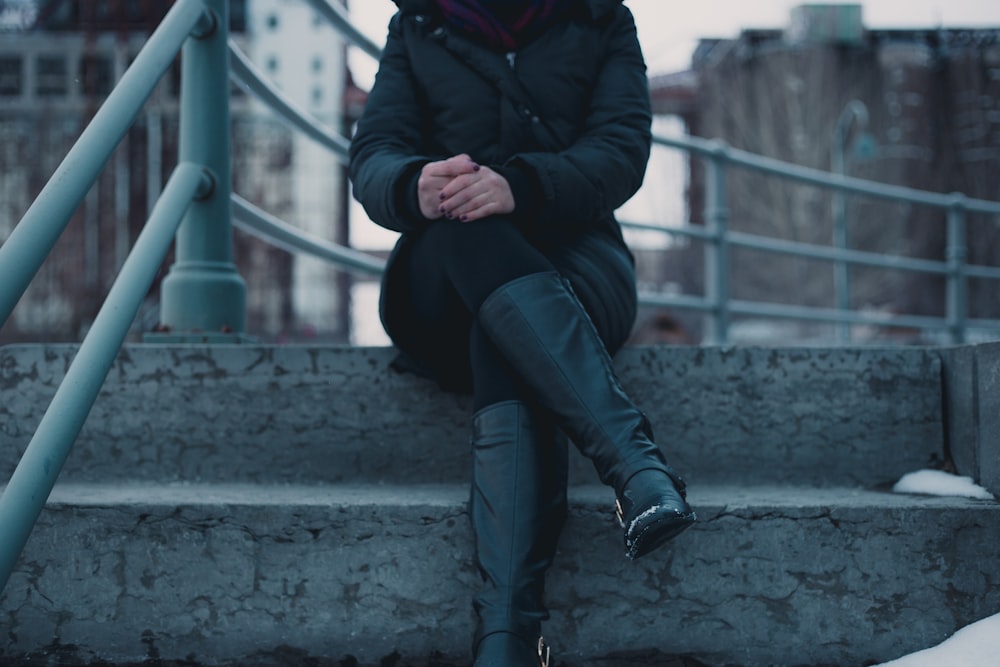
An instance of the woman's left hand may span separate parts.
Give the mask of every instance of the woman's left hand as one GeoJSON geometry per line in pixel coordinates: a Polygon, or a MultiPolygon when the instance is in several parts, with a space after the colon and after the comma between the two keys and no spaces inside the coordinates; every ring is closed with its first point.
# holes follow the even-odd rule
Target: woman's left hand
{"type": "Polygon", "coordinates": [[[494,215],[513,213],[516,204],[510,186],[503,176],[486,166],[480,166],[477,170],[454,177],[441,191],[441,209],[446,217],[464,222],[470,222],[494,215]]]}

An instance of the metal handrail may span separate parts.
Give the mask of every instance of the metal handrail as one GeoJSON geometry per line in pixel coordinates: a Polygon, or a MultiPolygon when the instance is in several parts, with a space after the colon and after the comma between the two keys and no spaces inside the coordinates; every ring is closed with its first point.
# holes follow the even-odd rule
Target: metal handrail
{"type": "Polygon", "coordinates": [[[310,5],[338,31],[342,37],[346,39],[348,43],[359,48],[374,59],[380,58],[383,48],[371,40],[352,23],[348,13],[344,6],[338,3],[332,3],[327,0],[304,0],[310,5]]]}
{"type": "Polygon", "coordinates": [[[172,174],[84,340],[81,345],[0,498],[0,592],[6,584],[73,445],[78,436],[163,260],[169,250],[181,221],[192,201],[212,188],[213,181],[201,166],[182,162],[172,174]]]}
{"type": "Polygon", "coordinates": [[[170,10],[83,132],[0,249],[0,265],[5,268],[4,280],[0,282],[0,326],[5,322],[68,224],[73,214],[165,73],[169,70],[176,54],[200,21],[205,21],[204,4],[199,0],[180,0],[170,10]]]}
{"type": "Polygon", "coordinates": [[[289,252],[302,252],[364,274],[380,275],[385,270],[385,261],[361,252],[320,238],[302,231],[259,208],[238,195],[232,194],[234,224],[246,231],[289,252]]]}
{"type": "Polygon", "coordinates": [[[229,40],[228,47],[230,58],[230,75],[234,80],[243,85],[276,113],[311,138],[333,152],[342,162],[346,163],[349,149],[349,140],[328,128],[321,122],[298,105],[286,95],[268,83],[257,67],[246,57],[233,40],[229,40]]]}
{"type": "MultiPolygon", "coordinates": [[[[209,155],[214,147],[203,139],[214,131],[212,114],[187,114],[182,120],[180,158],[65,375],[0,498],[0,591],[4,589],[54,484],[172,244],[177,241],[179,258],[191,249],[180,247],[182,221],[203,220],[229,205],[228,156],[209,155]],[[189,160],[203,150],[204,161],[189,160]]],[[[182,77],[182,106],[212,109],[212,95],[227,95],[226,89],[215,85],[220,72],[226,82],[225,59],[215,56],[218,40],[226,40],[228,11],[226,0],[178,0],[167,14],[12,233],[0,249],[0,266],[10,279],[0,286],[0,325],[4,322],[54,245],[97,176],[180,51],[185,53],[184,71],[191,76],[182,77]]],[[[224,262],[201,262],[216,273],[226,273],[224,262]]],[[[214,225],[229,230],[228,219],[214,225]]]]}
{"type": "Polygon", "coordinates": [[[943,208],[960,206],[971,212],[1000,215],[1000,202],[970,198],[960,193],[936,193],[903,186],[892,185],[849,176],[838,175],[822,170],[789,163],[729,146],[723,141],[692,136],[682,137],[670,137],[654,134],[653,143],[670,148],[680,149],[707,158],[719,159],[734,165],[820,187],[883,199],[890,199],[943,208]]]}
{"type": "MultiPolygon", "coordinates": [[[[967,327],[997,328],[995,320],[969,319],[965,311],[966,280],[973,277],[1000,280],[999,268],[965,264],[964,234],[965,214],[972,212],[1000,215],[1000,202],[969,198],[960,193],[942,194],[865,180],[783,162],[727,146],[724,142],[694,137],[653,136],[654,144],[682,150],[705,159],[709,167],[707,225],[686,225],[668,227],[622,222],[623,227],[655,231],[700,240],[706,243],[706,294],[702,297],[640,291],[639,298],[642,305],[665,306],[701,311],[708,316],[706,341],[718,343],[727,341],[730,315],[753,315],[814,321],[883,326],[912,326],[924,329],[949,329],[953,342],[963,342],[967,327]],[[783,240],[729,230],[725,190],[725,169],[731,165],[842,193],[902,201],[948,209],[948,258],[943,262],[783,240]],[[729,251],[734,246],[833,262],[844,268],[851,265],[877,267],[943,275],[948,282],[949,312],[947,319],[901,315],[881,316],[847,310],[736,301],[729,298],[729,251]]],[[[296,106],[265,80],[233,43],[230,47],[234,79],[244,84],[277,114],[333,150],[340,161],[346,163],[349,146],[339,135],[296,106]]],[[[344,252],[350,249],[294,229],[291,225],[271,217],[267,230],[258,225],[252,231],[291,251],[306,252],[339,264],[344,252]]],[[[376,59],[382,50],[352,25],[344,9],[325,0],[306,0],[351,44],[376,59]]],[[[245,214],[238,214],[236,224],[246,228],[245,214]]]]}

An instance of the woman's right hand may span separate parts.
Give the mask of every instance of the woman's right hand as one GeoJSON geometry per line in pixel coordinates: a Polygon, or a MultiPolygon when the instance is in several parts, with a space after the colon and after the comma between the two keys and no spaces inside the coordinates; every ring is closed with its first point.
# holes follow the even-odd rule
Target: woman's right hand
{"type": "Polygon", "coordinates": [[[472,160],[468,154],[461,154],[444,160],[432,162],[425,164],[418,178],[417,192],[420,211],[428,219],[437,219],[445,215],[442,209],[442,190],[457,176],[473,173],[479,170],[480,166],[472,160]]]}

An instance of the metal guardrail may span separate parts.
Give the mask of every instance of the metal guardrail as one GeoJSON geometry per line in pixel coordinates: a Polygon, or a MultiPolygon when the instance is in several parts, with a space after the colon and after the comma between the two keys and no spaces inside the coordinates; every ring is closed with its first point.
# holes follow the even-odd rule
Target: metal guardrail
{"type": "Polygon", "coordinates": [[[141,108],[180,51],[184,56],[181,97],[182,111],[180,159],[39,424],[0,499],[0,591],[5,587],[19,556],[165,257],[176,240],[177,256],[174,296],[197,314],[200,305],[197,297],[192,304],[186,292],[207,290],[226,300],[218,310],[225,311],[243,286],[227,260],[225,237],[232,237],[229,212],[228,87],[227,51],[228,7],[226,0],[177,0],[12,233],[0,248],[0,269],[6,278],[0,286],[0,324],[4,323],[14,307],[141,108]],[[191,273],[198,274],[198,286],[191,290],[191,273]]]}
{"type": "MultiPolygon", "coordinates": [[[[850,177],[792,164],[729,147],[722,142],[694,137],[654,136],[654,144],[684,151],[705,161],[707,172],[706,225],[658,226],[622,221],[624,227],[696,239],[705,243],[706,293],[702,296],[639,292],[640,304],[701,311],[706,315],[705,343],[727,343],[731,317],[738,315],[869,326],[903,326],[926,330],[946,331],[952,343],[964,342],[968,328],[988,329],[1000,335],[1000,320],[970,319],[967,314],[967,280],[973,278],[1000,280],[1000,268],[966,264],[965,226],[967,213],[986,213],[1000,216],[1000,203],[968,198],[960,193],[941,194],[850,177]],[[726,173],[729,168],[747,169],[841,193],[901,201],[947,209],[948,233],[947,261],[941,262],[789,241],[729,230],[726,196],[726,173]],[[939,318],[898,314],[886,315],[850,310],[848,294],[835,294],[839,307],[834,309],[736,300],[729,297],[729,251],[736,246],[834,263],[838,275],[846,275],[850,266],[866,266],[945,275],[948,287],[947,317],[939,318]]],[[[346,163],[348,146],[345,140],[281,95],[249,62],[234,43],[230,47],[234,77],[285,119],[335,152],[346,163]]],[[[338,263],[336,246],[272,218],[266,222],[257,212],[251,225],[254,234],[280,238],[286,250],[309,253],[338,263]]],[[[327,0],[305,0],[335,27],[349,44],[377,59],[382,50],[352,25],[344,9],[327,0]]],[[[236,225],[251,229],[246,208],[236,210],[236,225]]],[[[835,286],[838,292],[846,291],[846,279],[835,286]]],[[[844,326],[838,332],[849,332],[844,326]]]]}
{"type": "MultiPolygon", "coordinates": [[[[653,138],[656,144],[684,150],[703,159],[707,170],[706,225],[696,235],[705,241],[706,295],[671,304],[669,297],[659,303],[681,307],[696,307],[709,313],[707,332],[709,342],[725,342],[731,315],[748,315],[845,324],[863,324],[877,326],[905,326],[925,330],[945,330],[953,343],[963,343],[970,328],[988,329],[1000,336],[1000,320],[970,319],[967,312],[967,284],[969,277],[1000,280],[1000,268],[966,264],[967,249],[966,238],[967,213],[981,213],[1000,216],[1000,202],[968,198],[961,193],[941,194],[839,175],[783,162],[726,146],[723,142],[692,137],[672,138],[658,136],[653,138]],[[752,170],[797,182],[839,192],[911,203],[944,209],[947,214],[947,237],[946,258],[944,262],[864,252],[850,249],[799,243],[751,234],[730,231],[725,185],[727,170],[732,167],[752,170]],[[728,256],[730,247],[742,247],[801,257],[830,261],[841,268],[858,265],[945,275],[947,287],[947,314],[944,318],[863,313],[845,308],[828,309],[734,300],[729,298],[728,256]]],[[[674,230],[663,228],[663,232],[695,235],[689,226],[674,230]]]]}

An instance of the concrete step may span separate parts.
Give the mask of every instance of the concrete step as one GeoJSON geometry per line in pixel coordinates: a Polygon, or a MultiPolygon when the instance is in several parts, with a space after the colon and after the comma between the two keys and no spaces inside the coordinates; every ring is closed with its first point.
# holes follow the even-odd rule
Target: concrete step
{"type": "MultiPolygon", "coordinates": [[[[389,369],[394,353],[389,348],[135,345],[122,350],[63,472],[63,480],[83,482],[103,481],[313,483],[462,483],[468,478],[469,398],[441,392],[429,381],[389,369]]],[[[804,348],[625,348],[615,360],[624,386],[652,420],[657,439],[677,468],[695,483],[786,483],[822,486],[879,486],[945,458],[941,352],[928,348],[804,348]]],[[[0,482],[8,478],[73,357],[75,345],[19,345],[0,348],[0,482]]],[[[573,456],[573,481],[586,484],[597,482],[589,463],[573,456]]]]}
{"type": "MultiPolygon", "coordinates": [[[[0,599],[0,664],[14,664],[27,655],[60,655],[64,665],[103,660],[119,665],[151,658],[194,665],[233,664],[324,664],[465,664],[472,624],[470,599],[477,586],[463,485],[58,484],[16,570],[0,599]]],[[[669,546],[638,562],[625,561],[608,489],[581,485],[571,490],[571,514],[547,588],[552,617],[544,629],[560,664],[616,664],[597,660],[608,655],[689,655],[708,665],[857,665],[886,660],[938,643],[954,631],[1000,609],[1000,504],[966,499],[907,496],[850,488],[694,485],[690,495],[701,521],[669,546]]]]}

